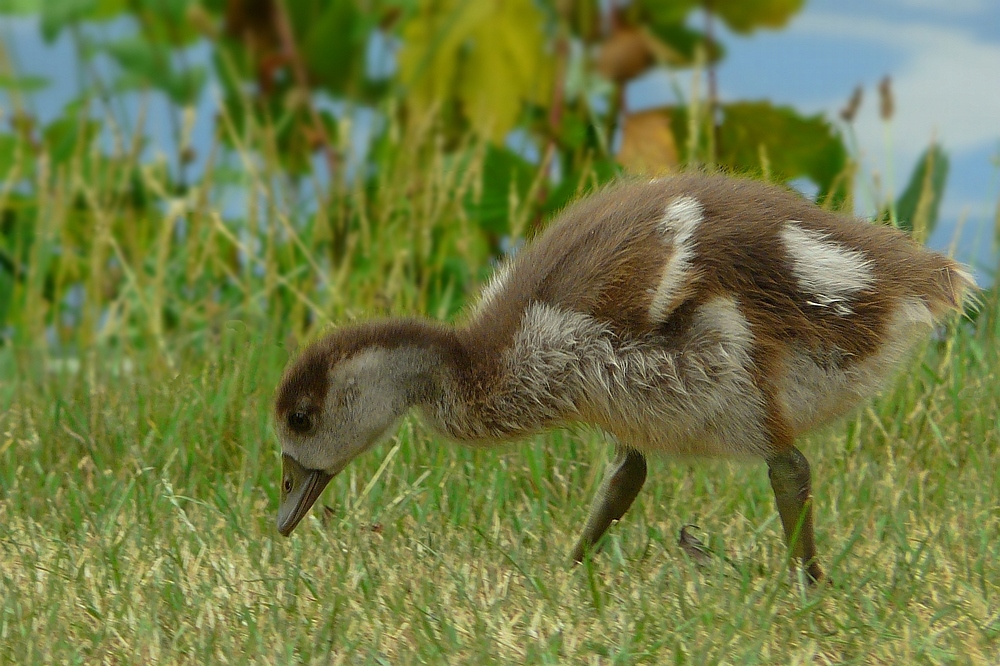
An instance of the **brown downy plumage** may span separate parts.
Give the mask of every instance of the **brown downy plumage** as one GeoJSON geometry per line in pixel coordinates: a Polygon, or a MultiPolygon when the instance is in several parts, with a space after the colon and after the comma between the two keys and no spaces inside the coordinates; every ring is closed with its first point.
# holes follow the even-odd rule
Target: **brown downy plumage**
{"type": "Polygon", "coordinates": [[[646,479],[646,455],[658,452],[715,456],[760,456],[766,461],[787,541],[814,580],[823,575],[815,559],[808,462],[794,445],[794,438],[847,412],[879,390],[912,347],[947,312],[961,308],[965,294],[975,287],[972,277],[953,261],[919,246],[898,231],[821,210],[795,193],[760,183],[717,176],[687,175],[617,186],[574,205],[498,272],[464,325],[452,327],[420,319],[390,319],[339,329],[308,347],[287,370],[276,394],[276,429],[283,448],[282,498],[277,527],[286,536],[296,526],[333,476],[387,434],[407,411],[415,407],[429,426],[448,439],[479,445],[517,438],[573,420],[597,425],[615,438],[617,452],[573,555],[577,561],[629,507],[646,479]]]}

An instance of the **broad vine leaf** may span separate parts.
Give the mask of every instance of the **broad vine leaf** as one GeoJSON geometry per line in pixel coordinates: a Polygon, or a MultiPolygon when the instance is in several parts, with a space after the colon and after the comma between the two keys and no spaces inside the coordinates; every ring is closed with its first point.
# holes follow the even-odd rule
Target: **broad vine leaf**
{"type": "Polygon", "coordinates": [[[932,144],[922,154],[916,164],[907,186],[896,203],[896,210],[900,228],[910,231],[918,242],[924,243],[935,229],[949,169],[949,160],[947,154],[936,144],[932,144]]]}
{"type": "Polygon", "coordinates": [[[420,118],[431,109],[457,103],[462,117],[476,132],[498,143],[517,122],[523,102],[544,103],[551,88],[551,59],[545,52],[545,36],[542,30],[544,16],[533,0],[424,0],[420,9],[402,29],[403,46],[399,54],[400,80],[409,92],[408,103],[420,118]]]}
{"type": "Polygon", "coordinates": [[[40,28],[44,40],[48,43],[53,42],[65,28],[73,24],[88,20],[108,20],[125,11],[125,0],[42,0],[41,5],[40,28]]]}
{"type": "Polygon", "coordinates": [[[46,126],[43,131],[43,140],[50,157],[55,164],[59,164],[69,161],[75,154],[84,152],[99,134],[101,127],[99,122],[81,117],[78,104],[70,104],[63,116],[56,119],[46,126]]]}
{"type": "Polygon", "coordinates": [[[183,23],[187,16],[187,13],[194,0],[141,0],[137,3],[133,0],[133,12],[136,5],[140,8],[143,13],[156,12],[160,21],[180,27],[183,23]]]}
{"type": "Polygon", "coordinates": [[[722,59],[725,55],[725,48],[720,42],[714,39],[709,39],[704,33],[688,27],[682,23],[649,23],[648,28],[650,33],[664,45],[669,52],[669,57],[665,58],[669,64],[676,66],[694,66],[696,59],[698,46],[704,44],[708,62],[713,63],[722,59]]]}
{"type": "Polygon", "coordinates": [[[672,0],[668,1],[660,0],[636,0],[633,5],[637,21],[654,29],[659,25],[675,25],[684,23],[689,13],[699,5],[699,0],[672,0]]]}
{"type": "Polygon", "coordinates": [[[0,0],[0,15],[28,15],[37,14],[42,8],[42,0],[0,0]]]}
{"type": "Polygon", "coordinates": [[[364,74],[364,61],[366,41],[375,26],[376,17],[359,11],[355,0],[333,0],[317,10],[308,3],[290,3],[288,7],[300,39],[300,50],[308,70],[311,83],[321,85],[336,96],[345,93],[352,82],[360,80],[364,74]],[[304,12],[307,8],[312,11],[308,14],[304,12]]]}
{"type": "Polygon", "coordinates": [[[733,32],[747,34],[761,27],[775,29],[783,27],[793,15],[800,11],[804,4],[804,0],[711,0],[711,3],[703,3],[719,16],[733,32]]]}
{"type": "Polygon", "coordinates": [[[94,0],[50,0],[43,4],[41,15],[40,28],[44,40],[49,43],[53,42],[59,35],[63,29],[75,23],[86,19],[96,3],[94,0]]]}
{"type": "Polygon", "coordinates": [[[803,116],[790,107],[776,107],[767,102],[739,102],[722,106],[723,119],[717,134],[717,161],[734,172],[768,174],[773,180],[785,181],[800,177],[807,177],[820,187],[821,198],[832,194],[837,201],[842,195],[837,188],[847,164],[847,153],[841,138],[830,124],[821,115],[803,116]]]}
{"type": "MultiPolygon", "coordinates": [[[[130,0],[129,11],[142,27],[141,31],[144,39],[167,46],[178,47],[192,44],[202,36],[195,23],[189,20],[190,10],[197,0],[130,0]]],[[[100,0],[106,4],[110,0],[100,0]]],[[[124,2],[124,0],[114,0],[118,2],[124,2]]]]}
{"type": "Polygon", "coordinates": [[[666,62],[676,66],[690,66],[695,63],[697,46],[701,44],[706,45],[706,56],[710,62],[716,62],[724,56],[724,49],[718,41],[687,25],[688,18],[691,12],[699,6],[699,0],[675,0],[668,2],[661,0],[638,0],[634,4],[633,19],[637,25],[641,25],[662,44],[667,53],[666,62]]]}

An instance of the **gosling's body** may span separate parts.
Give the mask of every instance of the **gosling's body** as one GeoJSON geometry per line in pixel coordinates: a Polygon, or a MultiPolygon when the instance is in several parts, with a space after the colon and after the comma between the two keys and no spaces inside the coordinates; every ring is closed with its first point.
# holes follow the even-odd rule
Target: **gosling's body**
{"type": "Polygon", "coordinates": [[[521,437],[569,421],[582,421],[601,427],[616,438],[618,453],[573,557],[580,559],[612,522],[623,515],[646,479],[645,455],[651,453],[760,456],[768,462],[780,514],[789,540],[799,525],[794,551],[815,579],[822,575],[814,560],[807,462],[794,446],[795,437],[845,413],[879,390],[909,350],[944,314],[959,307],[973,279],[951,260],[922,248],[897,231],[821,210],[794,193],[747,180],[691,175],[617,186],[573,206],[532,243],[499,269],[466,323],[456,329],[423,320],[390,320],[339,330],[309,347],[288,370],[277,394],[277,428],[287,464],[298,470],[286,479],[286,503],[282,532],[290,531],[315,499],[292,491],[287,480],[321,470],[319,489],[351,459],[375,443],[411,406],[445,437],[474,445],[521,437]]]}

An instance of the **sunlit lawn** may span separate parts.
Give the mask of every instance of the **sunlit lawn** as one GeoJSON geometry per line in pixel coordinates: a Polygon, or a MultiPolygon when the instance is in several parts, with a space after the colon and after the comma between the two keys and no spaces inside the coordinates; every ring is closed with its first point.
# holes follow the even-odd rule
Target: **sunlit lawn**
{"type": "Polygon", "coordinates": [[[802,588],[789,571],[764,464],[657,459],[640,499],[592,563],[572,569],[566,559],[600,477],[608,449],[598,434],[583,430],[553,433],[501,451],[471,451],[433,440],[415,420],[336,479],[308,519],[286,540],[274,529],[279,461],[269,423],[269,397],[288,355],[278,345],[234,324],[192,349],[176,343],[174,370],[155,351],[120,358],[98,351],[73,363],[55,363],[43,355],[2,349],[4,383],[0,431],[0,662],[327,663],[996,663],[1000,655],[1000,394],[996,299],[992,295],[977,320],[928,345],[893,389],[870,409],[802,443],[813,465],[820,553],[835,583],[820,589],[802,588]],[[679,528],[692,522],[715,556],[700,567],[677,544],[679,528]]]}
{"type": "MultiPolygon", "coordinates": [[[[369,183],[345,184],[327,207],[297,208],[296,192],[281,190],[276,165],[237,155],[248,216],[225,219],[211,197],[229,187],[213,169],[183,197],[170,196],[163,170],[90,154],[88,166],[122,183],[139,172],[153,203],[140,206],[83,178],[82,162],[52,171],[50,184],[9,200],[19,214],[38,223],[18,241],[26,269],[10,287],[9,340],[0,354],[0,663],[687,663],[1000,663],[1000,344],[998,291],[985,292],[979,313],[938,332],[878,402],[799,445],[812,462],[820,560],[835,582],[817,589],[802,587],[790,569],[763,463],[657,459],[636,504],[594,560],[574,569],[567,559],[600,480],[609,447],[598,433],[582,429],[556,432],[498,451],[468,450],[434,440],[416,420],[340,475],[290,539],[276,532],[279,457],[270,422],[270,399],[291,348],[330,322],[392,311],[455,318],[487,274],[494,250],[470,221],[464,204],[483,167],[472,146],[467,168],[421,169],[417,148],[403,142],[369,183]],[[685,524],[713,551],[707,564],[694,563],[677,543],[685,524]]],[[[528,229],[532,220],[531,200],[510,203],[516,229],[528,229]]]]}

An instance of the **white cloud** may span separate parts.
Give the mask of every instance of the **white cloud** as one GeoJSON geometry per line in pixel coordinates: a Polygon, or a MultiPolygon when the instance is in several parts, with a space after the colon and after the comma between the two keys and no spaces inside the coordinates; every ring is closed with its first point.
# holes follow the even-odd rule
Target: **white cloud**
{"type": "MultiPolygon", "coordinates": [[[[836,36],[844,41],[844,49],[860,40],[880,43],[896,50],[904,57],[903,64],[894,71],[886,72],[891,76],[895,110],[891,126],[894,163],[908,169],[914,159],[934,137],[950,151],[957,152],[996,144],[1000,139],[1000,43],[985,41],[959,28],[925,23],[909,23],[871,18],[858,19],[829,14],[806,15],[794,27],[801,32],[836,36]]],[[[866,88],[865,103],[856,121],[859,142],[870,157],[884,154],[885,130],[878,113],[877,93],[873,84],[866,88]]],[[[832,114],[844,105],[844,100],[837,98],[819,105],[832,114]]],[[[973,0],[951,0],[959,4],[971,4],[973,0]]],[[[924,0],[902,0],[911,3],[924,0]]]]}
{"type": "MultiPolygon", "coordinates": [[[[1000,138],[1000,44],[983,41],[960,29],[926,24],[908,24],[868,18],[861,21],[834,15],[806,15],[795,27],[804,32],[832,34],[845,39],[845,48],[850,48],[850,41],[857,39],[875,41],[894,47],[907,58],[899,70],[890,72],[895,101],[894,131],[899,138],[927,140],[934,131],[953,148],[964,148],[1000,138]]],[[[873,95],[868,94],[868,110],[874,110],[873,95]]],[[[831,100],[831,108],[839,108],[843,100],[831,100]]]]}
{"type": "Polygon", "coordinates": [[[909,9],[927,10],[938,11],[942,13],[961,14],[977,14],[987,12],[991,0],[950,0],[946,2],[942,0],[892,0],[893,4],[909,9]]]}

